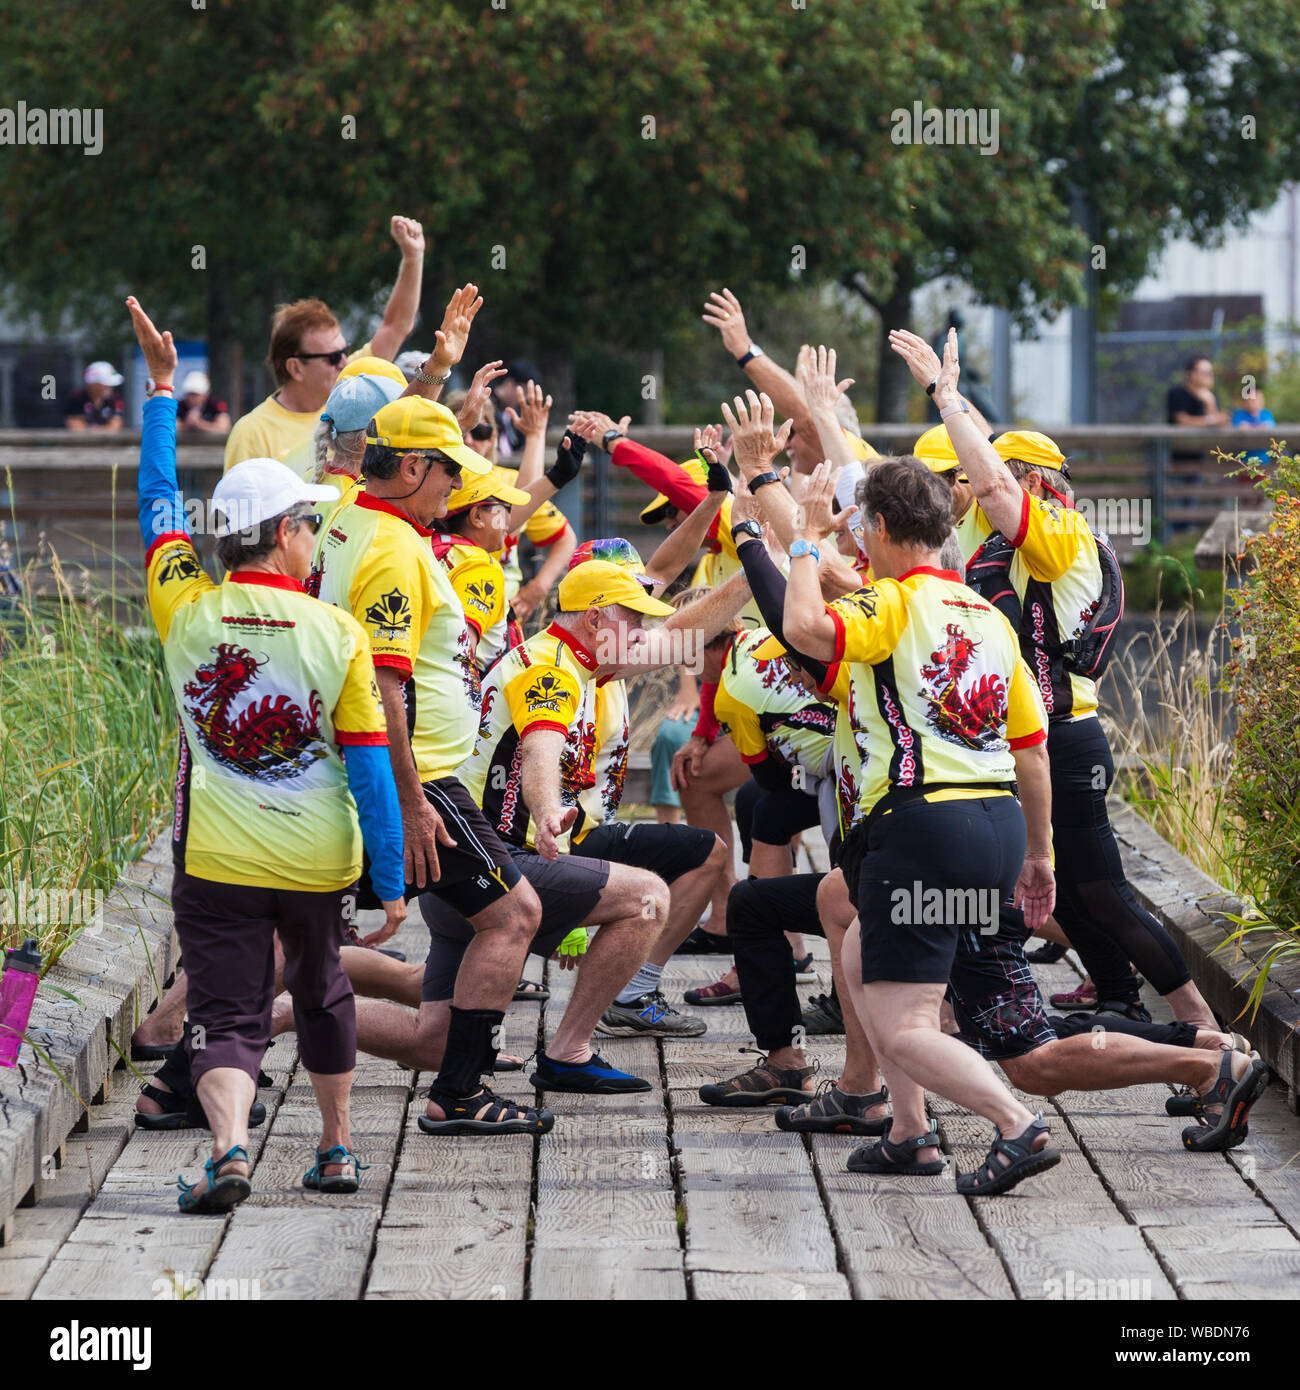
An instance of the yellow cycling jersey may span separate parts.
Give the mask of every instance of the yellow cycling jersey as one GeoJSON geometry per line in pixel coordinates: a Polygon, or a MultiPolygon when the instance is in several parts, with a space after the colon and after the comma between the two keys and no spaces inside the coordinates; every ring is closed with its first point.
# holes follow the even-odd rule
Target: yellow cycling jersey
{"type": "Polygon", "coordinates": [[[351,744],[387,745],[385,723],[365,633],[353,618],[308,596],[296,579],[257,571],[236,571],[218,586],[204,571],[187,535],[175,533],[158,537],[146,557],[149,612],[162,639],[165,666],[181,724],[173,822],[173,849],[177,866],[196,878],[259,887],[307,891],[337,891],[356,880],[362,868],[362,836],[339,747],[351,744]]]}
{"type": "Polygon", "coordinates": [[[628,762],[630,742],[630,715],[626,681],[619,679],[596,682],[595,701],[595,749],[592,761],[592,785],[579,793],[580,817],[571,834],[571,845],[575,851],[592,828],[616,818],[621,803],[628,762]]]}
{"type": "MultiPolygon", "coordinates": [[[[524,525],[522,534],[536,547],[545,548],[559,540],[568,524],[567,519],[553,502],[547,501],[539,506],[524,525]]],[[[505,578],[507,604],[512,600],[523,583],[518,554],[518,539],[508,535],[500,560],[505,578]]],[[[501,467],[510,486],[517,486],[518,470],[501,467]]]]}
{"type": "Polygon", "coordinates": [[[837,629],[834,662],[849,664],[857,712],[867,718],[868,749],[858,806],[864,816],[888,790],[938,784],[973,784],[970,793],[959,790],[938,793],[942,797],[991,794],[974,788],[1015,780],[1013,750],[1046,740],[1045,716],[1041,700],[1020,654],[1017,638],[1006,618],[963,584],[955,572],[920,566],[898,580],[882,579],[826,607],[837,629]]]}
{"type": "Polygon", "coordinates": [[[837,662],[830,667],[820,690],[835,706],[835,718],[832,748],[838,818],[841,837],[845,836],[862,816],[861,802],[870,750],[869,726],[865,721],[872,709],[864,703],[860,681],[855,683],[852,666],[837,662]]]}
{"type": "Polygon", "coordinates": [[[541,729],[562,732],[567,737],[559,764],[562,807],[579,806],[579,815],[566,840],[604,818],[589,817],[581,795],[595,787],[594,767],[597,755],[596,658],[559,624],[554,624],[506,653],[484,679],[478,729],[473,751],[457,774],[498,834],[508,843],[529,848],[534,847],[535,824],[523,798],[522,775],[523,746],[528,734],[541,729]]]}
{"type": "MultiPolygon", "coordinates": [[[[1103,578],[1096,542],[1084,517],[1075,509],[1061,507],[1023,491],[1020,523],[1016,536],[1007,538],[1015,549],[1008,577],[1020,606],[1019,639],[1023,656],[1029,665],[1051,722],[1095,716],[1097,705],[1096,682],[1066,669],[1059,647],[1081,634],[1102,600],[1103,578]]],[[[976,503],[966,514],[978,513],[962,539],[963,553],[973,540],[967,561],[994,529],[976,503]]]]}
{"type": "Polygon", "coordinates": [[[474,659],[480,677],[508,647],[508,606],[505,577],[498,559],[479,546],[459,536],[439,535],[433,539],[434,554],[445,566],[464,609],[466,621],[476,637],[474,659]]]}
{"type": "Polygon", "coordinates": [[[738,633],[724,658],[714,705],[714,715],[747,764],[761,763],[771,754],[808,774],[807,787],[832,771],[832,739],[835,722],[835,708],[812,697],[794,678],[783,658],[755,659],[754,650],[772,634],[764,627],[752,633],[738,633]]]}
{"type": "Polygon", "coordinates": [[[478,682],[471,655],[471,638],[462,606],[444,565],[434,557],[431,534],[381,499],[359,490],[350,502],[337,509],[317,537],[313,577],[322,600],[350,612],[367,632],[375,667],[392,667],[402,674],[412,753],[422,783],[451,775],[472,751],[477,722],[478,682]]]}

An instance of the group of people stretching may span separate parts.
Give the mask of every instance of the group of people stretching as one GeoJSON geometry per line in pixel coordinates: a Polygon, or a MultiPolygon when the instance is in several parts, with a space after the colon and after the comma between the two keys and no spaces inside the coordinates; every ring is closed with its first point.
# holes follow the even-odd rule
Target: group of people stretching
{"type": "Polygon", "coordinates": [[[927,1089],[979,1113],[996,1127],[987,1159],[957,1182],[968,1194],[997,1194],[1060,1161],[1042,1115],[1029,1112],[991,1068],[1031,1095],[1169,1081],[1187,1148],[1212,1151],[1239,1144],[1269,1071],[1243,1038],[1221,1032],[1172,941],[1126,884],[1104,799],[1114,769],[1098,717],[1090,634],[1107,583],[1098,543],[1071,502],[1066,462],[1050,438],[1030,431],[991,432],[961,394],[955,337],[940,358],[910,332],[890,338],[942,416],[906,457],[881,458],[862,440],[831,350],[803,348],[793,376],[750,342],[736,296],[715,293],[705,313],[751,380],[684,465],[646,448],[606,414],[577,410],[547,467],[548,400],[534,383],[516,390],[507,419],[523,444],[516,471],[497,464],[499,361],[480,367],[467,391],[441,403],[483,300],[471,283],[453,294],[431,353],[402,370],[369,345],[353,355],[320,300],[287,306],[271,333],[277,390],[228,455],[211,503],[224,582],[214,584],[197,556],[176,479],[175,346],[133,297],[126,302],[154,385],[144,413],[138,493],[149,602],[179,718],[172,905],[185,968],[136,1041],[135,1056],[165,1059],[136,1107],[143,1128],[210,1127],[213,1155],[178,1199],[183,1212],[226,1211],[251,1193],[248,1128],[265,1118],[256,1094],[267,1044],[292,1030],[321,1111],[321,1137],[302,1185],[326,1193],[358,1189],[348,1105],[357,1048],[432,1075],[420,1131],[435,1137],[546,1134],[552,1111],[496,1095],[489,1078],[525,1063],[502,1052],[507,1005],[547,992],[523,976],[530,951],[576,971],[569,1000],[529,1079],[538,1092],[618,1093],[651,1087],[598,1052],[594,1036],[699,1036],[706,1024],[664,998],[663,968],[678,949],[732,952],[736,973],[687,1002],[741,1002],[763,1057],[744,1073],[700,1088],[706,1105],[773,1105],[780,1128],[868,1136],[847,1162],[854,1172],[942,1174],[927,1089]],[[699,724],[673,762],[687,822],[619,820],[630,738],[628,682],[679,664],[684,650],[704,652],[699,724]],[[622,537],[578,542],[551,499],[576,478],[592,445],[655,491],[642,519],[668,532],[647,561],[622,537]],[[837,1081],[816,1089],[796,985],[806,959],[794,931],[827,937],[836,990],[824,1003],[847,1046],[837,1081]],[[1024,951],[1031,933],[1078,949],[1102,1004],[1093,1017],[1049,1017],[1024,951]],[[389,946],[415,897],[430,934],[427,959],[410,963],[389,946]],[[796,875],[791,844],[816,825],[827,835],[831,872],[796,875]],[[514,550],[522,534],[550,552],[524,601],[514,550]],[[1176,1022],[1155,1025],[1141,1004],[1138,971],[1166,998],[1176,1022]],[[731,788],[749,879],[734,883],[731,819],[721,796],[731,788]],[[557,582],[553,620],[529,637],[520,623],[557,582]],[[361,909],[381,909],[384,922],[361,936],[361,909]]]}

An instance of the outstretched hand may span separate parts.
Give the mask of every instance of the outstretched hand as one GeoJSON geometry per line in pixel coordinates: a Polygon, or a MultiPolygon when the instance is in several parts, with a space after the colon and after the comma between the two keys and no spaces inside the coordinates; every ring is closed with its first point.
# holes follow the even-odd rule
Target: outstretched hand
{"type": "Polygon", "coordinates": [[[481,422],[484,408],[491,393],[491,384],[501,376],[507,375],[501,359],[484,364],[475,374],[457,418],[463,433],[466,434],[481,422]]]}
{"type": "Polygon", "coordinates": [[[149,375],[156,385],[172,385],[178,361],[178,356],[171,331],[166,331],[160,334],[135,297],[130,295],[125,302],[131,317],[134,330],[148,369],[149,375]]]}
{"type": "Polygon", "coordinates": [[[539,383],[530,381],[520,385],[518,394],[519,410],[507,406],[505,414],[524,437],[545,433],[554,399],[549,395],[544,394],[539,383]]]}
{"type": "Polygon", "coordinates": [[[724,401],[720,410],[732,433],[736,463],[747,480],[770,469],[771,463],[785,447],[793,427],[793,420],[786,420],[779,430],[774,431],[774,406],[766,392],[760,395],[749,389],[743,397],[734,397],[734,413],[724,401]]]}
{"type": "Polygon", "coordinates": [[[843,518],[834,511],[834,493],[840,470],[836,468],[827,460],[818,465],[808,479],[800,505],[798,532],[811,536],[816,541],[823,540],[840,530],[843,518]]]}
{"type": "Polygon", "coordinates": [[[891,330],[888,335],[890,347],[905,361],[914,380],[925,389],[940,375],[940,359],[927,341],[918,335],[907,330],[891,330]]]}
{"type": "Polygon", "coordinates": [[[574,430],[589,442],[600,444],[605,434],[614,431],[626,436],[630,420],[630,415],[624,415],[617,423],[609,416],[603,412],[578,410],[570,413],[569,420],[574,430]]]}
{"type": "Polygon", "coordinates": [[[835,378],[836,368],[836,350],[822,346],[803,345],[799,351],[796,367],[796,377],[803,391],[810,410],[834,412],[840,398],[854,383],[854,379],[848,378],[838,382],[835,378]]]}
{"type": "Polygon", "coordinates": [[[734,358],[743,356],[749,350],[750,338],[739,299],[725,287],[721,293],[711,292],[702,317],[704,322],[719,329],[724,345],[734,358]]]}
{"type": "Polygon", "coordinates": [[[454,291],[447,305],[441,326],[435,333],[436,345],[433,355],[434,374],[444,374],[461,360],[473,321],[484,302],[475,284],[469,283],[454,291]]]}

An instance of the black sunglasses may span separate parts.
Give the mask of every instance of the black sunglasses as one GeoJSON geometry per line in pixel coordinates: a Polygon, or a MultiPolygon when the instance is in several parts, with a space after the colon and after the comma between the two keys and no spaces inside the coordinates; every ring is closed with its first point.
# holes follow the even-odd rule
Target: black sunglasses
{"type": "Polygon", "coordinates": [[[313,535],[317,534],[324,520],[323,515],[319,513],[312,513],[300,515],[294,518],[296,522],[310,526],[313,535]]]}
{"type": "Polygon", "coordinates": [[[490,440],[496,432],[493,424],[486,422],[481,422],[470,428],[469,437],[480,442],[490,440]]]}
{"type": "Polygon", "coordinates": [[[330,352],[320,353],[296,353],[291,355],[299,360],[323,359],[329,362],[331,366],[342,366],[349,354],[350,348],[347,346],[330,352]]]}

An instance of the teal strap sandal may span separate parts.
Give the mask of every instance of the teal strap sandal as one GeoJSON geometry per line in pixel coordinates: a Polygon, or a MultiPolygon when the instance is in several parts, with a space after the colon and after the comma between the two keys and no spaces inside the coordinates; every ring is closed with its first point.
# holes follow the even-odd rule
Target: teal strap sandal
{"type": "Polygon", "coordinates": [[[246,1147],[236,1145],[220,1158],[210,1158],[203,1164],[208,1186],[196,1194],[197,1184],[187,1184],[179,1174],[176,1185],[179,1189],[178,1206],[181,1212],[196,1214],[225,1213],[251,1195],[251,1184],[248,1177],[234,1174],[221,1176],[221,1169],[232,1162],[250,1163],[246,1147]]]}
{"type": "Polygon", "coordinates": [[[336,1145],[327,1151],[316,1151],[316,1163],[304,1174],[302,1185],[305,1189],[329,1193],[347,1194],[356,1192],[359,1187],[359,1173],[371,1166],[363,1164],[345,1145],[336,1145]],[[352,1171],[329,1175],[324,1173],[325,1166],[332,1164],[351,1167],[352,1171]]]}

